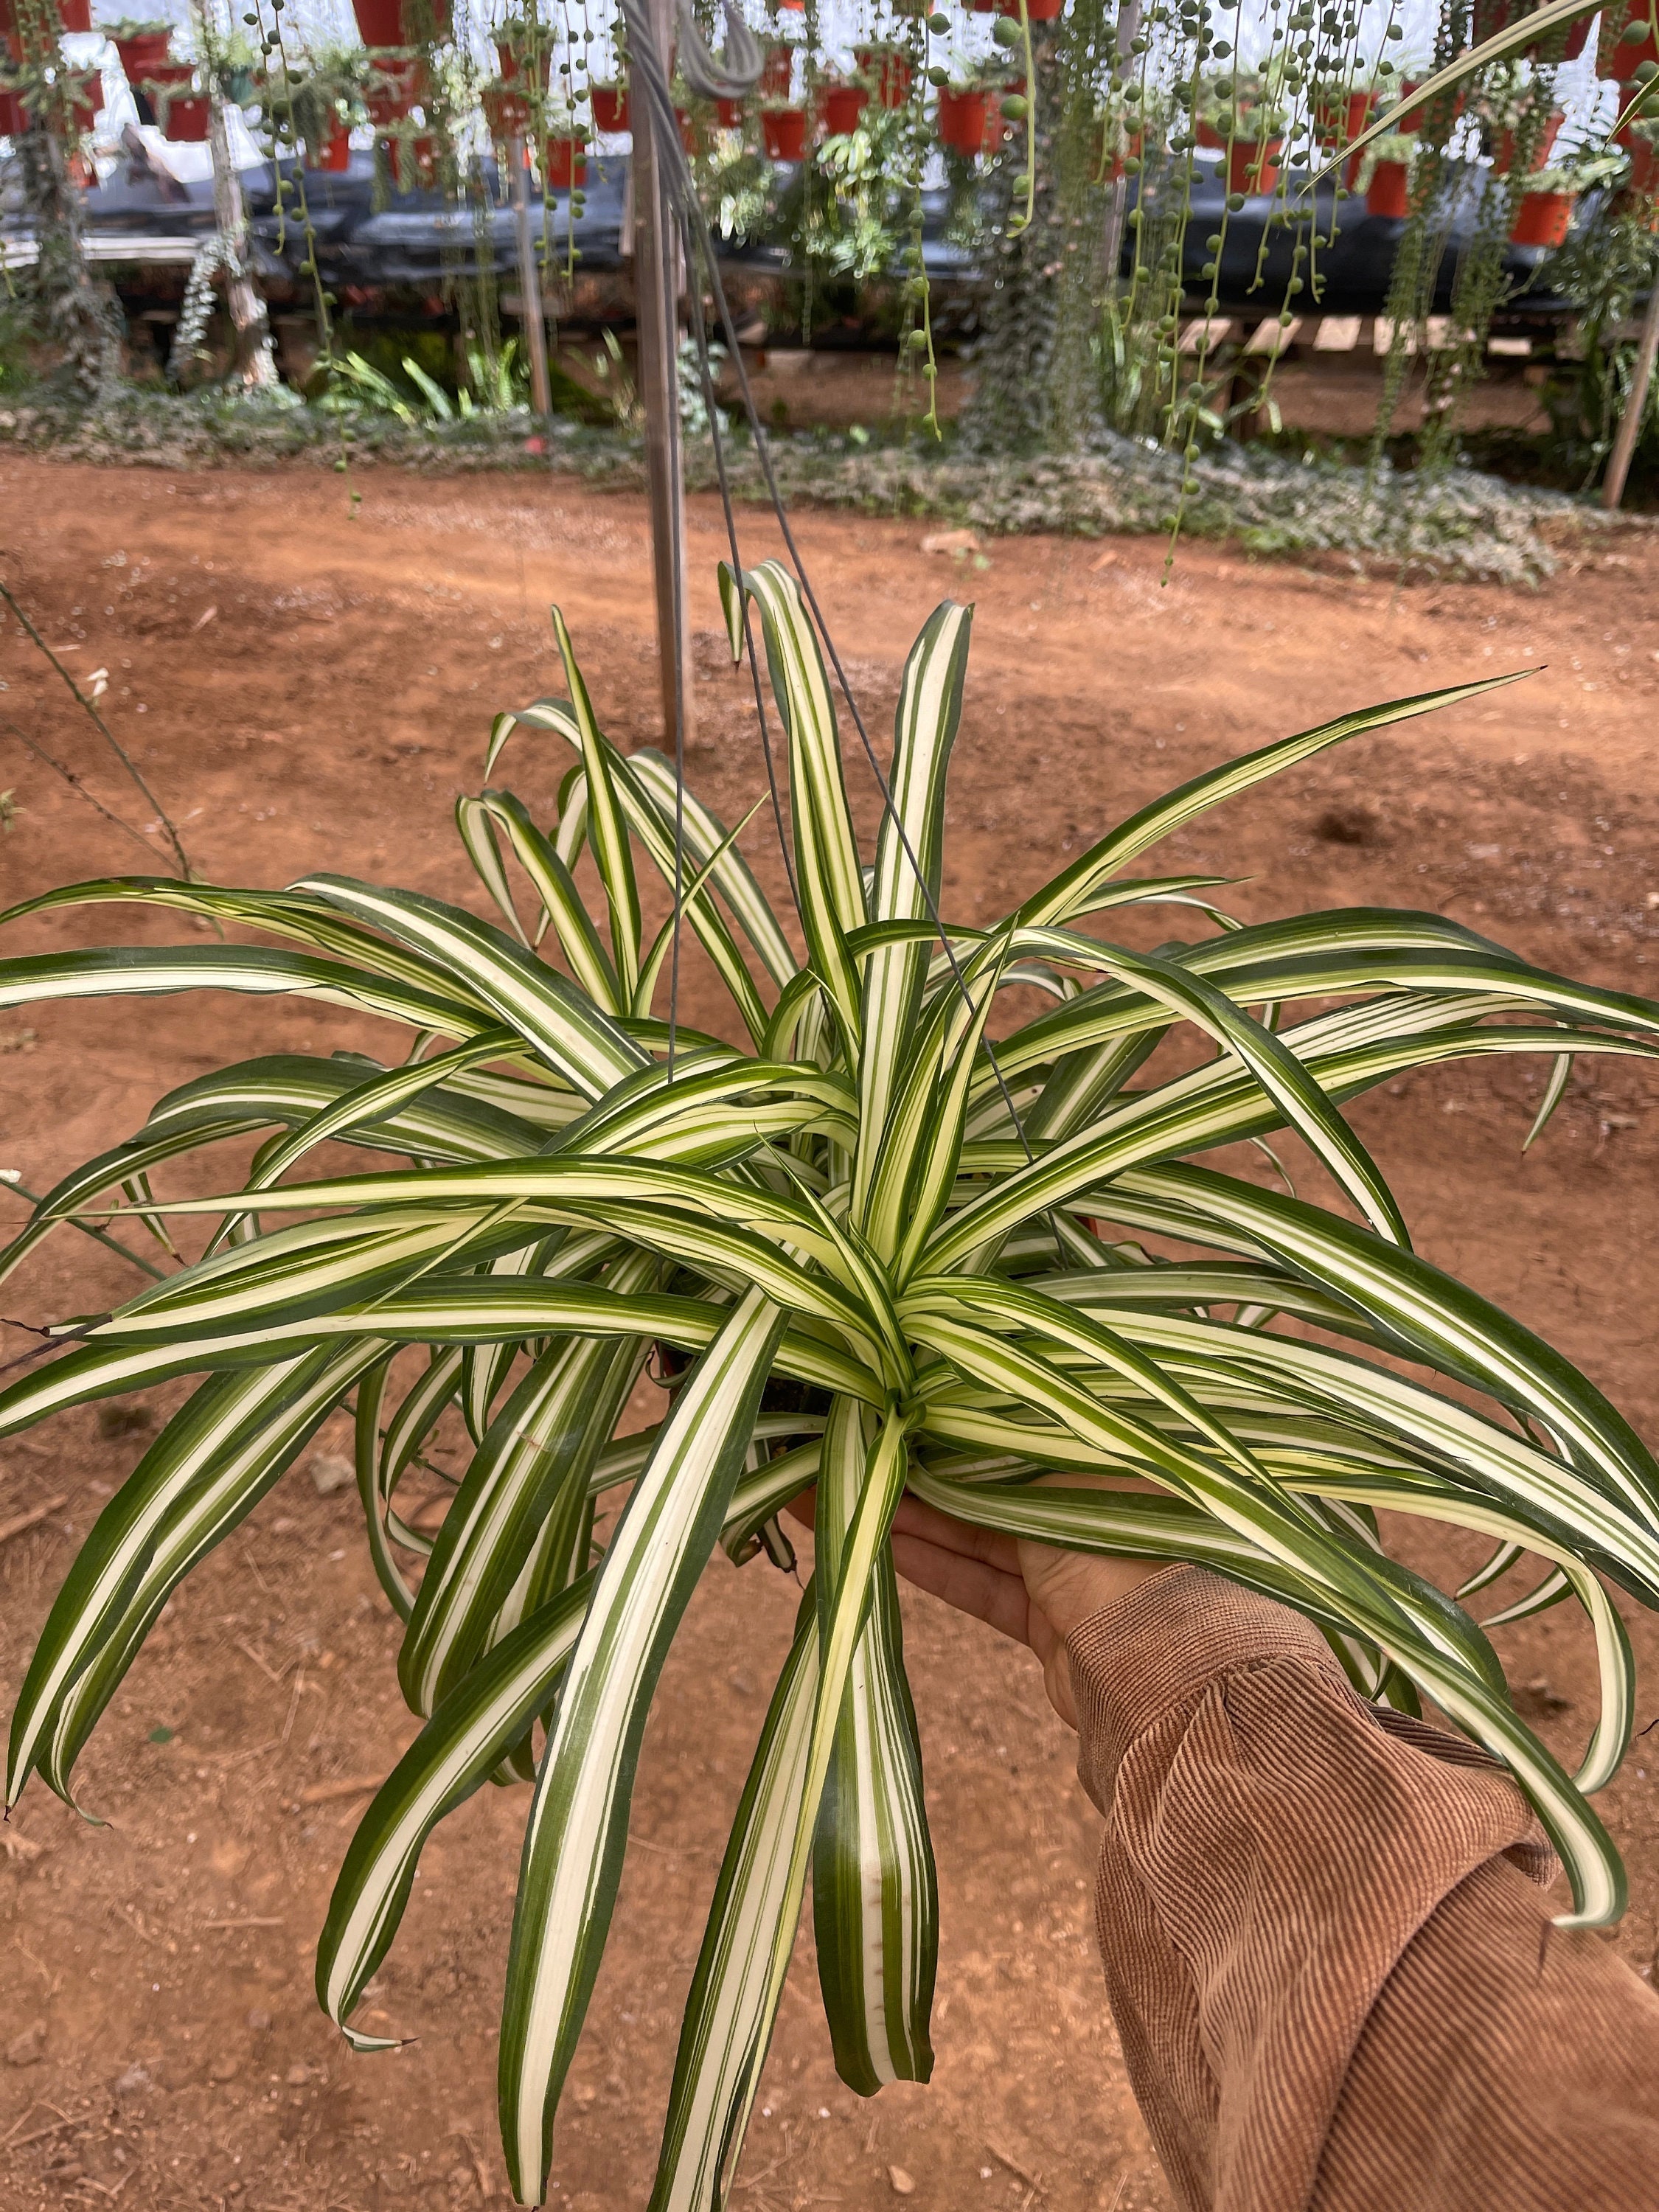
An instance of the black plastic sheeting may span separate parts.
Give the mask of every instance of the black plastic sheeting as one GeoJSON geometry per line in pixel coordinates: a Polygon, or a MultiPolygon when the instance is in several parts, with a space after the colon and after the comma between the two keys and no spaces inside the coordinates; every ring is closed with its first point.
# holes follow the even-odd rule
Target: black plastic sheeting
{"type": "MultiPolygon", "coordinates": [[[[371,153],[354,151],[348,173],[305,172],[301,182],[324,283],[333,291],[425,290],[488,264],[503,285],[517,281],[514,220],[492,162],[484,168],[491,203],[484,211],[448,203],[435,191],[391,191],[371,153]]],[[[1319,292],[1293,258],[1297,232],[1267,222],[1283,201],[1255,196],[1229,219],[1218,288],[1224,313],[1382,313],[1404,222],[1368,216],[1361,198],[1335,202],[1331,180],[1313,188],[1292,172],[1285,191],[1329,246],[1321,245],[1310,263],[1319,292]],[[1305,289],[1287,297],[1286,283],[1299,272],[1305,289]]],[[[122,166],[87,198],[87,226],[97,237],[209,235],[214,228],[210,181],[173,185],[122,166]]],[[[619,270],[628,156],[590,155],[581,211],[572,219],[567,192],[532,201],[532,222],[538,241],[545,234],[556,263],[574,243],[581,272],[601,274],[619,270]]],[[[268,283],[308,294],[307,231],[293,212],[278,216],[274,168],[264,163],[241,174],[258,271],[268,283]]],[[[1455,169],[1439,222],[1446,240],[1433,307],[1447,308],[1458,255],[1472,243],[1486,169],[1474,163],[1455,169]]],[[[1200,157],[1193,185],[1184,270],[1190,306],[1206,294],[1205,239],[1220,228],[1226,191],[1218,161],[1200,157]]],[[[969,296],[984,293],[984,273],[945,234],[950,213],[945,193],[924,193],[924,261],[931,280],[969,296]]],[[[1512,294],[1504,313],[1546,316],[1566,313],[1569,304],[1549,288],[1547,251],[1510,246],[1505,264],[1512,294]]],[[[725,258],[757,273],[789,274],[782,249],[731,245],[725,258]]],[[[1599,195],[1581,200],[1577,220],[1593,219],[1599,195]]]]}

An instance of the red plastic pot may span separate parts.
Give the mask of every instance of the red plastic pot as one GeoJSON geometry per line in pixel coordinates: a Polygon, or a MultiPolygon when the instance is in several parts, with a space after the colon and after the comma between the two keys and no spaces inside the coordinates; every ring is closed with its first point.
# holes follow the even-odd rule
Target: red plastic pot
{"type": "Polygon", "coordinates": [[[1629,152],[1630,173],[1627,190],[1638,198],[1650,198],[1659,191],[1659,150],[1651,141],[1637,135],[1632,126],[1627,125],[1616,135],[1617,142],[1629,152]]]}
{"type": "Polygon", "coordinates": [[[58,13],[62,30],[66,33],[87,33],[93,28],[90,0],[59,0],[58,13]]]}
{"type": "MultiPolygon", "coordinates": [[[[207,143],[210,128],[210,102],[207,97],[185,89],[174,93],[163,87],[160,96],[154,100],[157,120],[165,138],[174,143],[207,143]]],[[[181,83],[186,88],[192,82],[194,72],[189,65],[179,65],[181,83]]]]}
{"type": "Polygon", "coordinates": [[[1574,202],[1572,195],[1563,192],[1541,191],[1527,193],[1521,200],[1510,234],[1512,244],[1552,249],[1561,246],[1569,234],[1574,202]]]}
{"type": "Polygon", "coordinates": [[[625,132],[629,129],[629,93],[626,87],[595,85],[591,89],[591,103],[595,129],[608,133],[625,132]]]}
{"type": "Polygon", "coordinates": [[[324,145],[308,153],[305,166],[314,173],[344,173],[349,167],[350,146],[349,131],[343,126],[337,125],[324,145]]]}
{"type": "Polygon", "coordinates": [[[1395,220],[1404,220],[1409,213],[1409,169],[1405,161],[1381,161],[1376,163],[1365,198],[1368,216],[1395,220]]]}
{"type": "Polygon", "coordinates": [[[171,36],[169,28],[119,37],[113,40],[125,73],[131,84],[148,79],[159,81],[158,72],[167,65],[171,36]]]}
{"type": "MultiPolygon", "coordinates": [[[[1548,118],[1542,136],[1531,157],[1530,170],[1536,171],[1545,167],[1565,117],[1558,111],[1548,118]]],[[[1516,168],[1518,149],[1515,134],[1505,130],[1498,137],[1494,155],[1494,167],[1499,175],[1511,174],[1516,168]]]]}
{"type": "Polygon", "coordinates": [[[1228,161],[1229,191],[1249,194],[1270,194],[1277,188],[1280,172],[1279,158],[1283,142],[1278,138],[1260,142],[1236,141],[1231,149],[1228,161]]]}
{"type": "Polygon", "coordinates": [[[532,119],[532,106],[526,95],[503,85],[485,86],[481,92],[481,103],[492,137],[500,142],[528,131],[532,119]]]}
{"type": "Polygon", "coordinates": [[[744,118],[744,105],[741,99],[721,96],[717,98],[714,103],[718,122],[722,128],[736,130],[742,128],[744,118]]]}
{"type": "Polygon", "coordinates": [[[1633,26],[1645,26],[1645,35],[1639,40],[1632,40],[1626,43],[1620,33],[1604,41],[1602,51],[1610,58],[1607,74],[1626,81],[1633,79],[1637,69],[1646,60],[1659,65],[1659,41],[1656,40],[1647,0],[1629,0],[1621,31],[1633,26]]]}
{"type": "Polygon", "coordinates": [[[1378,96],[1372,91],[1348,94],[1344,100],[1322,102],[1316,115],[1316,130],[1322,143],[1328,145],[1346,144],[1360,135],[1368,125],[1378,96]]]}
{"type": "Polygon", "coordinates": [[[802,161],[806,156],[806,116],[804,108],[775,108],[763,110],[761,116],[763,143],[768,157],[775,161],[802,161]]]}
{"type": "Polygon", "coordinates": [[[362,44],[371,48],[398,47],[406,43],[404,34],[402,0],[353,0],[353,10],[362,44]]]}
{"type": "Polygon", "coordinates": [[[787,101],[792,86],[795,46],[787,42],[771,42],[766,48],[765,58],[757,88],[762,97],[787,101]]]}
{"type": "Polygon", "coordinates": [[[76,132],[87,132],[93,130],[98,112],[105,104],[101,73],[94,70],[75,72],[72,76],[71,123],[76,132]]]}
{"type": "MultiPolygon", "coordinates": [[[[1422,126],[1427,108],[1419,107],[1397,122],[1391,124],[1391,128],[1405,135],[1417,132],[1422,126]]],[[[1453,118],[1460,118],[1464,111],[1466,96],[1461,90],[1455,97],[1452,110],[1453,118]]],[[[1401,88],[1402,98],[1407,98],[1419,89],[1420,81],[1403,82],[1401,88]]]]}
{"type": "Polygon", "coordinates": [[[0,137],[15,138],[22,135],[28,128],[28,117],[21,96],[12,90],[0,89],[0,137]]]}
{"type": "Polygon", "coordinates": [[[370,122],[381,126],[408,116],[412,107],[424,100],[427,82],[424,67],[418,57],[397,58],[383,55],[375,63],[375,76],[365,94],[365,106],[370,122]]]}
{"type": "Polygon", "coordinates": [[[1200,118],[1194,124],[1194,137],[1199,147],[1211,150],[1222,150],[1227,143],[1224,137],[1210,121],[1200,118]]]}
{"type": "Polygon", "coordinates": [[[862,86],[837,85],[826,88],[820,99],[824,129],[830,136],[848,136],[856,130],[861,112],[868,103],[869,94],[862,86]]]}
{"type": "Polygon", "coordinates": [[[563,137],[548,140],[544,149],[544,183],[547,189],[568,191],[583,185],[586,179],[586,168],[584,149],[579,142],[563,137]]]}
{"type": "MultiPolygon", "coordinates": [[[[1513,0],[1474,0],[1472,43],[1478,45],[1508,27],[1517,16],[1513,0]]],[[[1592,18],[1587,15],[1577,19],[1569,27],[1564,52],[1566,59],[1577,58],[1584,50],[1592,18]]],[[[1543,52],[1544,41],[1539,40],[1521,50],[1527,58],[1537,60],[1543,52]]],[[[1532,9],[1523,8],[1520,12],[1521,20],[1532,9]]]]}
{"type": "Polygon", "coordinates": [[[864,46],[854,48],[855,58],[860,73],[873,81],[877,97],[883,108],[896,109],[906,103],[912,79],[912,65],[907,55],[894,50],[864,46]]]}
{"type": "MultiPolygon", "coordinates": [[[[1027,0],[1026,14],[1029,21],[1036,21],[1057,20],[1063,14],[1064,0],[1027,0]]],[[[1018,21],[1020,11],[1018,0],[998,0],[999,12],[1018,21]]]]}
{"type": "MultiPolygon", "coordinates": [[[[517,84],[520,80],[520,72],[531,60],[531,57],[499,40],[496,46],[500,64],[500,78],[504,84],[517,84]]],[[[535,58],[536,73],[539,76],[541,89],[545,92],[550,83],[551,63],[551,48],[545,48],[535,58]]]]}
{"type": "Polygon", "coordinates": [[[984,149],[988,120],[992,112],[990,95],[982,88],[956,89],[947,87],[940,89],[938,105],[938,135],[941,143],[964,154],[975,156],[984,149]]]}

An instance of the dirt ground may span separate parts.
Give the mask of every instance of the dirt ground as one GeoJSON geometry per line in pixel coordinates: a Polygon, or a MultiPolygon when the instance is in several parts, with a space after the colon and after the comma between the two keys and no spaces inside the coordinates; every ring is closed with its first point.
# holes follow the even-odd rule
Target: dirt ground
{"type": "MultiPolygon", "coordinates": [[[[369,1571],[354,1497],[315,1462],[294,1474],[183,1588],[82,1763],[89,1826],[34,1784],[0,1842],[0,2212],[40,2203],[307,2212],[506,2203],[493,2117],[495,2021],[525,1795],[486,1789],[439,1832],[370,2013],[420,2038],[395,2056],[351,2057],[314,2007],[310,1960],[333,1875],[368,1792],[413,1732],[394,1690],[395,1626],[369,1571]]],[[[1548,965],[1629,990],[1659,985],[1659,547],[1628,538],[1534,594],[1340,579],[1191,546],[1165,586],[1157,544],[1027,540],[992,545],[981,565],[922,553],[921,526],[806,516],[800,532],[872,729],[888,727],[903,651],[944,592],[977,599],[976,642],[953,792],[946,912],[991,917],[1135,804],[1210,761],[1371,701],[1537,663],[1531,681],[1329,755],[1173,841],[1157,862],[1230,874],[1242,915],[1378,900],[1451,910],[1548,965]]],[[[564,606],[604,720],[625,747],[657,739],[642,506],[551,483],[362,474],[355,482],[229,472],[187,477],[0,463],[0,570],[79,676],[107,670],[106,708],[210,878],[275,884],[319,866],[475,897],[448,813],[455,792],[477,787],[490,712],[555,686],[546,602],[564,606]]],[[[915,1597],[905,1609],[943,1897],[935,2081],[862,2103],[836,2081],[804,1936],[733,2203],[757,2212],[911,2201],[953,2212],[1149,2212],[1170,2201],[1127,2089],[1092,1947],[1088,1888],[1099,1827],[1029,1658],[915,1597]]],[[[1659,1434],[1650,1315],[1659,1151],[1652,1077],[1608,1062],[1578,1079],[1547,1141],[1520,1155],[1537,1085],[1516,1064],[1430,1073],[1354,1109],[1425,1250],[1549,1333],[1652,1437],[1659,1434]]],[[[775,1571],[717,1564],[707,1575],[653,1717],[617,1929],[557,2136],[556,2203],[602,2212],[645,2203],[680,2003],[724,1834],[796,1598],[775,1571]]],[[[295,1003],[187,998],[0,1016],[0,1160],[33,1189],[140,1124],[154,1096],[226,1059],[375,1038],[347,1016],[295,1003]]],[[[6,897],[142,864],[137,851],[21,745],[25,731],[142,824],[57,679],[9,623],[0,635],[0,783],[17,811],[0,851],[6,897]]],[[[0,1446],[0,1701],[9,1711],[39,1624],[90,1520],[145,1440],[110,1408],[82,1410],[0,1446]]],[[[717,515],[700,506],[692,522],[700,679],[693,780],[730,819],[764,788],[750,720],[716,634],[717,515]]],[[[1557,1747],[1575,1750],[1594,1718],[1590,1653],[1563,1609],[1498,1634],[1513,1678],[1557,1747]]],[[[1641,1741],[1601,1806],[1632,1863],[1633,1908],[1611,1941],[1644,1974],[1659,1942],[1659,1771],[1641,1741]]],[[[123,1263],[67,1233],[0,1300],[24,1321],[94,1308],[132,1286],[123,1263]]],[[[110,910],[16,927],[7,951],[132,937],[145,926],[110,910]]],[[[532,808],[550,808],[560,763],[526,740],[506,767],[532,808]]],[[[1659,1628],[1634,1626],[1651,1708],[1659,1628]]],[[[1451,1575],[1465,1553],[1416,1543],[1413,1554],[1451,1575]]],[[[758,822],[745,846],[775,881],[758,822]]]]}

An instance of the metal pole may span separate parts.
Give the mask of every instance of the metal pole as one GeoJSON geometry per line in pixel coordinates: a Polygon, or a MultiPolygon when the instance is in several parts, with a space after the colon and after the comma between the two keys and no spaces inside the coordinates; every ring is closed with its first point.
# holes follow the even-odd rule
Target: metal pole
{"type": "Polygon", "coordinates": [[[528,158],[524,135],[515,133],[510,142],[509,156],[514,170],[512,190],[518,267],[522,304],[521,317],[529,351],[532,410],[544,421],[551,412],[545,317],[532,230],[527,173],[528,158]]]}
{"type": "Polygon", "coordinates": [[[1656,271],[1643,325],[1632,377],[1602,488],[1602,505],[1610,511],[1620,507],[1636,445],[1659,349],[1659,271],[1656,271]]]}
{"type": "MultiPolygon", "coordinates": [[[[635,250],[638,386],[643,410],[664,731],[670,743],[689,739],[692,727],[690,641],[684,520],[684,484],[678,424],[677,301],[681,287],[678,234],[663,191],[653,139],[655,125],[650,101],[637,96],[634,103],[632,169],[635,220],[635,250]]],[[[667,76],[672,39],[672,0],[651,0],[652,28],[667,76]]]]}

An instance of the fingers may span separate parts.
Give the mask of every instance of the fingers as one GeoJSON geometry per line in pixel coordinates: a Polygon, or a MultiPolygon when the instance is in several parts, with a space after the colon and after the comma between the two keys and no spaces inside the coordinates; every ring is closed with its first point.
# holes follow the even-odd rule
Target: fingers
{"type": "Polygon", "coordinates": [[[1024,1580],[981,1561],[896,1529],[892,1540],[894,1560],[899,1572],[908,1581],[961,1611],[981,1620],[1014,1641],[1029,1644],[1030,1609],[1024,1580]]]}
{"type": "Polygon", "coordinates": [[[969,1559],[977,1560],[1002,1573],[1018,1578],[1019,1572],[1017,1540],[1006,1534],[971,1526],[908,1494],[899,1503],[893,1525],[896,1534],[901,1532],[969,1559]]]}

